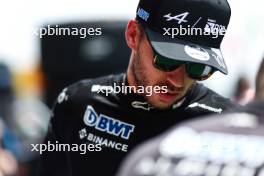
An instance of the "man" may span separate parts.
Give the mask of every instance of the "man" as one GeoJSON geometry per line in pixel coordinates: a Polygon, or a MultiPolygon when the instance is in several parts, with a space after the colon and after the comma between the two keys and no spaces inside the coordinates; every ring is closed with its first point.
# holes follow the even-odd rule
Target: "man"
{"type": "Polygon", "coordinates": [[[173,125],[183,120],[210,113],[219,113],[235,106],[233,103],[198,83],[197,80],[204,80],[208,78],[217,70],[227,75],[227,69],[219,48],[224,35],[214,36],[224,31],[227,27],[231,13],[230,8],[226,0],[182,0],[178,1],[164,0],[155,1],[141,0],[138,7],[136,20],[129,20],[125,35],[127,43],[132,51],[129,66],[126,74],[112,75],[92,80],[84,80],[65,89],[59,96],[53,111],[50,129],[46,142],[47,145],[56,144],[96,144],[93,150],[81,155],[78,151],[54,152],[44,152],[42,156],[42,175],[61,175],[65,176],[70,175],[80,176],[85,175],[114,175],[123,158],[134,146],[147,139],[159,134],[173,125]],[[174,30],[182,28],[190,28],[190,26],[201,29],[201,32],[207,32],[207,35],[171,35],[174,30]]]}
{"type": "Polygon", "coordinates": [[[263,149],[264,145],[264,89],[262,80],[264,80],[264,58],[258,72],[256,82],[256,100],[242,108],[236,109],[232,112],[221,115],[194,120],[180,124],[172,129],[137,148],[126,160],[120,170],[118,176],[166,176],[200,176],[213,175],[217,176],[221,175],[248,176],[264,176],[264,153],[263,149]]]}

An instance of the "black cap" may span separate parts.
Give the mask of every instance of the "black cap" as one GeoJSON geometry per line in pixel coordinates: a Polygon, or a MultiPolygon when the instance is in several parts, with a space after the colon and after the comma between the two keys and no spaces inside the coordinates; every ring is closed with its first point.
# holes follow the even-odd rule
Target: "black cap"
{"type": "Polygon", "coordinates": [[[192,62],[205,64],[213,67],[225,74],[228,73],[227,68],[220,49],[220,46],[227,28],[231,14],[230,6],[226,0],[140,0],[137,10],[137,20],[146,27],[146,33],[154,50],[161,55],[175,60],[192,62]],[[175,35],[180,29],[189,30],[189,34],[183,35],[175,35]]]}

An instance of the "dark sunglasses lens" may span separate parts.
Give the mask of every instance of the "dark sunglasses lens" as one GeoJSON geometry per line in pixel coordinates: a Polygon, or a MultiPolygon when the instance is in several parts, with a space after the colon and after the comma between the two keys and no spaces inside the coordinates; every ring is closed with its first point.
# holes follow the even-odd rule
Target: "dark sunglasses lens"
{"type": "Polygon", "coordinates": [[[170,59],[157,55],[156,55],[154,59],[154,66],[159,69],[165,71],[172,71],[176,69],[183,64],[182,63],[182,62],[177,61],[170,59]]]}
{"type": "Polygon", "coordinates": [[[213,73],[214,72],[212,67],[206,65],[195,63],[189,63],[186,68],[188,73],[191,78],[200,80],[204,80],[210,77],[213,73]]]}
{"type": "Polygon", "coordinates": [[[153,63],[156,68],[160,70],[168,72],[173,71],[181,66],[181,65],[186,64],[186,70],[189,76],[190,77],[197,80],[203,80],[207,79],[214,73],[214,69],[211,67],[203,64],[195,63],[188,63],[171,59],[164,57],[156,53],[154,49],[154,54],[155,54],[153,63]]]}

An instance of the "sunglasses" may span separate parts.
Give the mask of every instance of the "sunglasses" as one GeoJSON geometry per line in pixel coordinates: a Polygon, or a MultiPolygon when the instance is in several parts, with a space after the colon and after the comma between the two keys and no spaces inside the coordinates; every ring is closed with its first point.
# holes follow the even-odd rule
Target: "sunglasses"
{"type": "Polygon", "coordinates": [[[185,65],[186,70],[189,77],[196,80],[200,81],[208,79],[215,71],[211,66],[204,65],[204,64],[188,62],[174,60],[160,55],[153,49],[154,53],[154,58],[153,63],[154,67],[162,71],[169,72],[170,72],[177,69],[178,68],[183,65],[185,65]]]}
{"type": "MultiPolygon", "coordinates": [[[[196,80],[201,81],[208,79],[216,70],[212,67],[204,64],[190,62],[180,61],[175,60],[162,56],[156,52],[154,48],[152,46],[152,48],[154,54],[154,58],[153,63],[154,67],[162,71],[166,72],[170,72],[177,69],[178,68],[183,65],[185,65],[186,70],[189,77],[196,80]]],[[[144,31],[145,31],[145,25],[140,23],[139,24],[144,31]]],[[[151,43],[148,36],[146,32],[145,32],[147,39],[151,46],[151,43]]]]}

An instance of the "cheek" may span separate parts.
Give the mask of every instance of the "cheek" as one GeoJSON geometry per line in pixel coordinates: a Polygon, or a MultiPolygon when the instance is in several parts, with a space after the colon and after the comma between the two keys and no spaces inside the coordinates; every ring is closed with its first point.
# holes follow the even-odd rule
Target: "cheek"
{"type": "Polygon", "coordinates": [[[166,77],[166,73],[161,71],[157,69],[153,66],[153,57],[152,50],[150,46],[146,46],[148,47],[143,47],[141,48],[146,48],[140,51],[141,63],[147,75],[147,77],[149,77],[150,82],[154,83],[159,80],[167,78],[166,77]]]}
{"type": "Polygon", "coordinates": [[[153,66],[153,57],[146,57],[144,62],[145,71],[149,80],[149,81],[151,84],[152,85],[156,84],[156,83],[166,79],[166,73],[161,71],[157,69],[153,66]]]}
{"type": "Polygon", "coordinates": [[[185,83],[187,91],[196,81],[195,80],[190,78],[187,76],[185,78],[185,83]]]}

